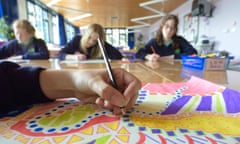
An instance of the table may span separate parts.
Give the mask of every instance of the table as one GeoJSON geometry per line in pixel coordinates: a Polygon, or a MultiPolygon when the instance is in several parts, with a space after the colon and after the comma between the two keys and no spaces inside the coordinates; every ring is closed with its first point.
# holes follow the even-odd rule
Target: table
{"type": "MultiPolygon", "coordinates": [[[[136,76],[144,83],[157,83],[176,82],[180,82],[189,80],[191,76],[195,76],[209,81],[224,86],[240,91],[239,80],[240,82],[240,71],[229,70],[223,71],[213,71],[207,70],[203,71],[185,67],[182,67],[180,60],[176,60],[172,61],[163,61],[159,62],[139,61],[134,62],[124,61],[111,61],[112,68],[120,67],[132,73],[136,76]]],[[[32,60],[27,63],[22,63],[22,65],[33,66],[41,66],[46,68],[55,69],[80,69],[78,70],[85,69],[105,69],[105,64],[101,62],[95,63],[88,63],[66,62],[68,63],[61,62],[56,59],[51,59],[49,60],[32,60]]]]}
{"type": "MultiPolygon", "coordinates": [[[[240,93],[236,91],[222,86],[227,86],[239,89],[237,84],[239,72],[231,71],[200,71],[182,67],[180,61],[163,61],[155,63],[144,61],[131,62],[127,61],[111,61],[112,68],[122,68],[138,77],[143,83],[142,88],[139,92],[139,96],[133,108],[129,110],[122,116],[113,116],[110,111],[101,108],[93,104],[82,104],[79,100],[71,99],[58,100],[54,102],[36,105],[23,113],[13,117],[7,117],[0,119],[0,139],[2,143],[86,143],[90,144],[105,143],[115,144],[142,143],[150,144],[155,143],[187,143],[191,144],[196,143],[210,143],[235,144],[240,142],[240,129],[239,125],[240,117],[240,93]]],[[[100,62],[96,63],[85,63],[63,62],[53,59],[48,61],[44,60],[32,60],[20,65],[29,66],[39,66],[55,70],[66,69],[105,69],[105,64],[100,62]]]]}

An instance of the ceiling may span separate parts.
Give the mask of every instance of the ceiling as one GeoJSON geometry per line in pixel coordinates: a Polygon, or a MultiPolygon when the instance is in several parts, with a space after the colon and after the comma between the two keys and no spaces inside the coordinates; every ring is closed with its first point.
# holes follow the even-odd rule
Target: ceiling
{"type": "Polygon", "coordinates": [[[46,4],[57,12],[61,14],[72,23],[76,26],[82,27],[87,25],[91,23],[100,23],[103,27],[114,28],[137,28],[140,24],[145,26],[150,25],[155,22],[159,20],[163,15],[170,12],[188,0],[39,0],[46,4]],[[72,21],[70,20],[85,14],[91,14],[91,16],[87,17],[77,20],[72,21]]]}

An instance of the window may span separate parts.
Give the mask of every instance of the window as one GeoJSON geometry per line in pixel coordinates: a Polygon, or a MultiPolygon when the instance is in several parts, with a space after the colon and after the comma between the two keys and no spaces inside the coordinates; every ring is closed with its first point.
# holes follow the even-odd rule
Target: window
{"type": "Polygon", "coordinates": [[[105,29],[106,35],[106,41],[113,45],[113,46],[118,47],[128,47],[128,44],[127,39],[128,41],[127,34],[127,30],[125,29],[117,29],[107,28],[105,29]]]}
{"type": "Polygon", "coordinates": [[[71,24],[69,22],[65,22],[65,28],[66,32],[67,42],[71,40],[75,35],[75,27],[71,24]]]}
{"type": "Polygon", "coordinates": [[[33,0],[27,0],[27,16],[30,23],[35,27],[36,31],[36,36],[43,39],[47,42],[50,43],[58,44],[59,42],[59,37],[60,36],[52,34],[58,32],[58,20],[57,13],[50,9],[39,1],[33,0]]]}

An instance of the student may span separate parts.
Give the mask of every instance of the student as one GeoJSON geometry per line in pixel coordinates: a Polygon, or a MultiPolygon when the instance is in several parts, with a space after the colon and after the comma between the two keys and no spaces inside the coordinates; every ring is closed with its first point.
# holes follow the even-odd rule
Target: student
{"type": "Polygon", "coordinates": [[[125,106],[126,110],[134,105],[138,95],[138,91],[141,87],[141,83],[136,77],[122,69],[113,69],[113,73],[116,79],[119,88],[118,90],[112,87],[109,79],[107,71],[103,70],[56,70],[44,69],[40,67],[22,66],[12,62],[5,61],[0,63],[0,89],[1,95],[0,108],[0,112],[5,112],[19,108],[22,106],[46,102],[50,102],[56,99],[63,98],[67,98],[74,97],[80,100],[85,103],[95,103],[103,107],[108,109],[112,109],[114,114],[120,114],[121,112],[120,107],[125,106]]]}
{"type": "Polygon", "coordinates": [[[122,55],[118,50],[111,45],[104,40],[106,40],[104,30],[102,26],[98,24],[90,24],[83,36],[78,36],[80,35],[75,36],[64,48],[62,48],[58,55],[58,58],[61,60],[74,60],[97,59],[101,59],[102,57],[100,49],[97,43],[97,41],[98,37],[103,40],[105,41],[104,45],[106,49],[108,55],[110,59],[122,59],[123,56],[122,55]]]}
{"type": "Polygon", "coordinates": [[[13,59],[48,59],[49,57],[49,52],[47,48],[46,43],[41,39],[36,38],[35,35],[35,30],[33,26],[28,21],[23,19],[21,19],[14,21],[13,26],[13,27],[15,38],[15,39],[9,41],[1,46],[0,47],[0,59],[6,59],[4,58],[13,59]]]}
{"type": "Polygon", "coordinates": [[[182,37],[177,35],[178,21],[178,20],[177,16],[173,15],[168,15],[164,17],[155,37],[156,38],[153,38],[146,44],[144,48],[140,48],[136,55],[137,58],[152,61],[158,61],[160,57],[174,55],[175,60],[176,59],[180,59],[182,54],[183,55],[188,55],[197,54],[197,51],[193,47],[187,40],[182,37]]]}

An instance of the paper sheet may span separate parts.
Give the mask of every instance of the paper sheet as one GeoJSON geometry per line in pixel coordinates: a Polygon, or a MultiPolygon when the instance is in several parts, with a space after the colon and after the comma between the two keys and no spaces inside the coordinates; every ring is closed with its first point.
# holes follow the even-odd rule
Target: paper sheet
{"type": "Polygon", "coordinates": [[[121,117],[112,115],[111,111],[102,109],[96,105],[88,104],[84,105],[80,102],[74,99],[68,100],[61,100],[51,103],[36,105],[23,113],[15,117],[7,117],[0,119],[0,138],[1,142],[6,143],[74,143],[103,144],[101,143],[124,144],[134,143],[141,144],[143,143],[148,144],[162,143],[179,144],[193,143],[202,144],[210,143],[229,144],[235,144],[240,142],[240,104],[240,93],[236,91],[209,82],[195,77],[192,77],[189,81],[180,83],[168,83],[166,84],[152,83],[145,84],[139,92],[139,96],[134,107],[121,117]]]}

